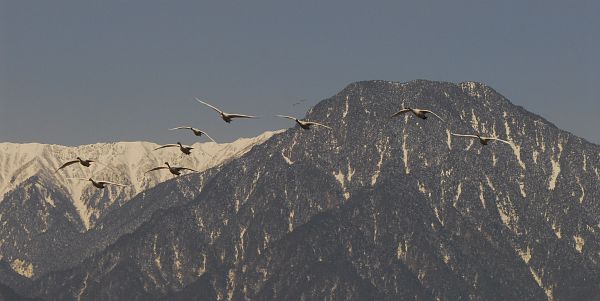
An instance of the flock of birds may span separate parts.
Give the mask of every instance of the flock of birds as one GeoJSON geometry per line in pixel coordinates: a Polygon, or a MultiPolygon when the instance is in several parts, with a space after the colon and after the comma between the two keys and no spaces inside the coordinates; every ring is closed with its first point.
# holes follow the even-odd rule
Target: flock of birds
{"type": "MultiPolygon", "coordinates": [[[[440,116],[429,110],[422,109],[408,108],[408,107],[400,110],[391,116],[394,117],[401,115],[405,113],[411,112],[417,117],[423,119],[428,119],[427,114],[431,114],[435,116],[443,122],[445,122],[440,116]]],[[[512,142],[495,137],[485,137],[478,134],[459,134],[450,132],[452,136],[460,137],[473,138],[477,138],[482,145],[487,145],[491,141],[499,141],[510,145],[512,142]]]]}
{"type": "MultiPolygon", "coordinates": [[[[430,110],[406,107],[391,115],[392,118],[411,112],[417,117],[426,120],[429,114],[433,115],[443,122],[446,122],[440,116],[430,110]]],[[[199,102],[215,110],[225,122],[229,123],[236,118],[259,118],[256,116],[232,113],[227,113],[212,105],[197,98],[194,98],[199,102]]],[[[275,116],[292,120],[305,130],[309,130],[313,126],[326,128],[332,130],[329,126],[314,121],[302,120],[293,116],[283,115],[275,115],[275,116]]],[[[164,161],[165,166],[161,166],[155,167],[145,172],[146,173],[162,170],[168,170],[172,175],[179,176],[184,171],[199,172],[191,168],[174,166],[164,161]]],[[[451,133],[452,136],[476,139],[483,145],[487,145],[491,141],[499,141],[504,143],[511,144],[509,141],[494,137],[485,137],[478,134],[463,134],[451,133]]],[[[103,189],[108,185],[112,185],[124,187],[129,185],[120,184],[108,181],[99,180],[95,180],[91,177],[87,178],[68,178],[66,179],[77,180],[90,181],[93,186],[99,189],[103,189]]],[[[93,160],[76,157],[76,159],[66,162],[59,167],[56,172],[62,169],[77,163],[85,167],[89,167],[93,163],[108,166],[93,160]]],[[[177,142],[176,144],[165,144],[153,150],[176,147],[185,155],[190,155],[194,148],[177,142]]],[[[217,142],[204,131],[190,126],[178,126],[169,130],[176,130],[183,129],[190,130],[196,137],[205,136],[213,142],[217,142]]]]}

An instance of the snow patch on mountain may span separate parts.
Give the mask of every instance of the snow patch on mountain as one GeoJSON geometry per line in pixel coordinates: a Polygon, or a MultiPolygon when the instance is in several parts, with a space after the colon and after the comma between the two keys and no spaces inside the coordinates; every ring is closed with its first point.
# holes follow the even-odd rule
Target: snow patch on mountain
{"type": "MultiPolygon", "coordinates": [[[[201,143],[194,143],[191,155],[183,155],[177,147],[155,150],[159,145],[154,143],[141,141],[131,142],[99,143],[74,147],[33,143],[20,144],[14,143],[0,143],[0,202],[2,202],[6,194],[12,191],[25,181],[35,176],[62,187],[77,209],[81,219],[87,229],[93,227],[96,219],[103,214],[103,210],[117,201],[123,203],[139,193],[173,177],[168,171],[162,170],[145,174],[151,168],[164,165],[164,161],[176,166],[183,166],[201,171],[214,167],[244,154],[254,146],[263,142],[280,131],[271,131],[252,138],[242,138],[230,143],[217,144],[213,142],[201,143]],[[72,178],[91,178],[103,180],[129,185],[124,188],[112,186],[100,192],[87,181],[68,179],[72,178]],[[87,168],[77,163],[55,172],[57,168],[67,161],[74,160],[77,156],[99,162],[87,168]]],[[[44,200],[52,206],[54,202],[50,199],[44,200]]]]}

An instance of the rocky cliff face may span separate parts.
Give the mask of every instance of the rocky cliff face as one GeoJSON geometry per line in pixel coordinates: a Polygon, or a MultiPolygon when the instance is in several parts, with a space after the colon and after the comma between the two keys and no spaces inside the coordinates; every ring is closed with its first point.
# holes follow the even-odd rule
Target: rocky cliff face
{"type": "Polygon", "coordinates": [[[314,107],[306,117],[333,126],[333,130],[303,130],[297,127],[278,134],[241,157],[204,176],[194,174],[156,187],[155,201],[167,200],[173,189],[191,191],[187,197],[181,197],[175,206],[154,211],[150,217],[106,248],[72,268],[42,276],[27,288],[28,296],[56,300],[153,300],[181,298],[215,300],[324,300],[436,300],[593,300],[600,296],[600,147],[559,129],[547,121],[516,106],[488,86],[472,82],[456,84],[418,80],[407,83],[376,81],[354,83],[314,107]],[[403,106],[429,108],[447,120],[446,124],[433,118],[422,120],[408,114],[392,120],[389,116],[403,106]],[[513,145],[499,143],[482,146],[476,141],[451,137],[450,131],[461,133],[478,132],[511,140],[513,145]],[[157,193],[163,185],[173,185],[157,193]]]}

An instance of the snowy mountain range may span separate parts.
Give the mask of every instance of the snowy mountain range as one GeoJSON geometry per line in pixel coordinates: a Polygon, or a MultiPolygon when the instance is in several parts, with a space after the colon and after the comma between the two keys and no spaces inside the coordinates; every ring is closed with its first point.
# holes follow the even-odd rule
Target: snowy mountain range
{"type": "MultiPolygon", "coordinates": [[[[305,118],[327,124],[333,129],[304,130],[297,126],[276,134],[239,157],[206,172],[178,177],[146,190],[97,221],[83,237],[65,230],[64,238],[39,239],[34,247],[18,240],[19,250],[10,250],[13,257],[0,260],[0,282],[8,287],[8,293],[47,300],[578,300],[599,300],[600,284],[600,147],[560,129],[543,118],[515,105],[488,85],[474,82],[454,83],[417,80],[409,82],[367,81],[353,83],[311,109],[305,118]],[[429,108],[443,117],[446,122],[431,118],[422,121],[409,113],[393,120],[390,115],[403,106],[429,108]],[[453,137],[450,132],[494,135],[512,142],[482,145],[475,140],[453,137]],[[72,239],[95,248],[75,248],[72,239]],[[29,258],[37,260],[28,279],[29,258]],[[54,260],[44,261],[36,252],[47,254],[54,260]]],[[[21,189],[31,196],[28,200],[10,192],[0,204],[0,213],[17,216],[27,225],[37,224],[26,219],[42,208],[32,200],[44,200],[42,193],[21,189]],[[3,207],[9,196],[11,207],[3,207]]],[[[68,203],[57,197],[54,201],[58,212],[70,214],[68,203]]],[[[32,177],[20,186],[38,183],[44,178],[32,177]]],[[[4,240],[3,251],[9,250],[13,240],[4,240]]],[[[56,217],[56,226],[69,223],[56,217]]]]}
{"type": "MultiPolygon", "coordinates": [[[[117,201],[122,204],[135,195],[173,177],[168,171],[143,174],[152,167],[163,166],[165,161],[178,166],[185,166],[200,171],[216,166],[245,153],[253,146],[270,138],[275,132],[266,132],[254,138],[243,138],[231,143],[218,144],[213,142],[195,143],[191,146],[197,149],[188,156],[182,154],[177,147],[153,151],[161,145],[149,142],[129,142],[101,143],[72,147],[32,143],[24,144],[0,143],[0,203],[5,194],[13,190],[29,178],[35,176],[53,181],[62,187],[75,206],[86,229],[93,227],[96,220],[102,216],[105,208],[117,201]],[[96,179],[111,181],[128,185],[125,189],[111,187],[106,193],[98,193],[97,189],[85,181],[70,180],[67,178],[87,178],[92,176],[96,179]],[[98,161],[105,165],[93,164],[88,168],[76,164],[56,172],[57,168],[64,162],[72,160],[77,156],[98,161]],[[106,202],[99,201],[106,196],[106,202]]],[[[45,199],[52,206],[53,199],[45,199]]]]}
{"type": "Polygon", "coordinates": [[[184,155],[176,148],[153,150],[160,145],[149,142],[128,142],[102,143],[72,147],[32,143],[26,144],[0,143],[0,225],[0,258],[10,263],[14,270],[24,276],[31,277],[38,271],[45,272],[47,267],[40,263],[39,259],[47,260],[52,251],[41,252],[54,244],[48,244],[46,240],[57,241],[65,237],[73,238],[94,228],[99,220],[105,217],[116,208],[120,208],[136,195],[175,177],[165,170],[144,174],[151,168],[164,165],[165,161],[177,166],[183,166],[202,171],[218,166],[247,152],[254,146],[263,142],[278,132],[266,132],[256,137],[239,139],[231,143],[218,144],[213,142],[193,144],[194,149],[191,155],[184,155]],[[105,180],[129,185],[125,188],[112,186],[100,190],[92,186],[89,181],[72,180],[68,178],[90,178],[105,180]],[[72,160],[78,156],[85,159],[92,159],[102,164],[92,164],[88,169],[78,163],[55,172],[64,162],[72,160]]]}

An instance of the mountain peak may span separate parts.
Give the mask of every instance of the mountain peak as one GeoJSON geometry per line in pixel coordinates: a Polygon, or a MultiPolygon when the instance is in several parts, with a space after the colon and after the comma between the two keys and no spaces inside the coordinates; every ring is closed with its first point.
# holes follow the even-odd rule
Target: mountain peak
{"type": "Polygon", "coordinates": [[[444,300],[591,300],[600,294],[599,202],[600,148],[547,125],[545,121],[514,105],[486,85],[475,83],[450,83],[419,80],[406,83],[367,81],[354,83],[315,106],[306,116],[333,128],[305,130],[296,125],[217,169],[159,184],[148,197],[128,204],[144,204],[120,215],[126,217],[143,215],[136,212],[161,201],[179,204],[155,212],[108,247],[91,255],[75,268],[40,276],[29,294],[50,299],[122,299],[126,286],[128,299],[168,300],[173,292],[194,291],[196,295],[233,300],[311,299],[444,300]],[[446,119],[421,119],[409,113],[391,118],[392,113],[405,106],[424,107],[446,119]],[[450,133],[479,133],[499,137],[510,142],[481,144],[478,140],[454,136],[450,133]]]}

